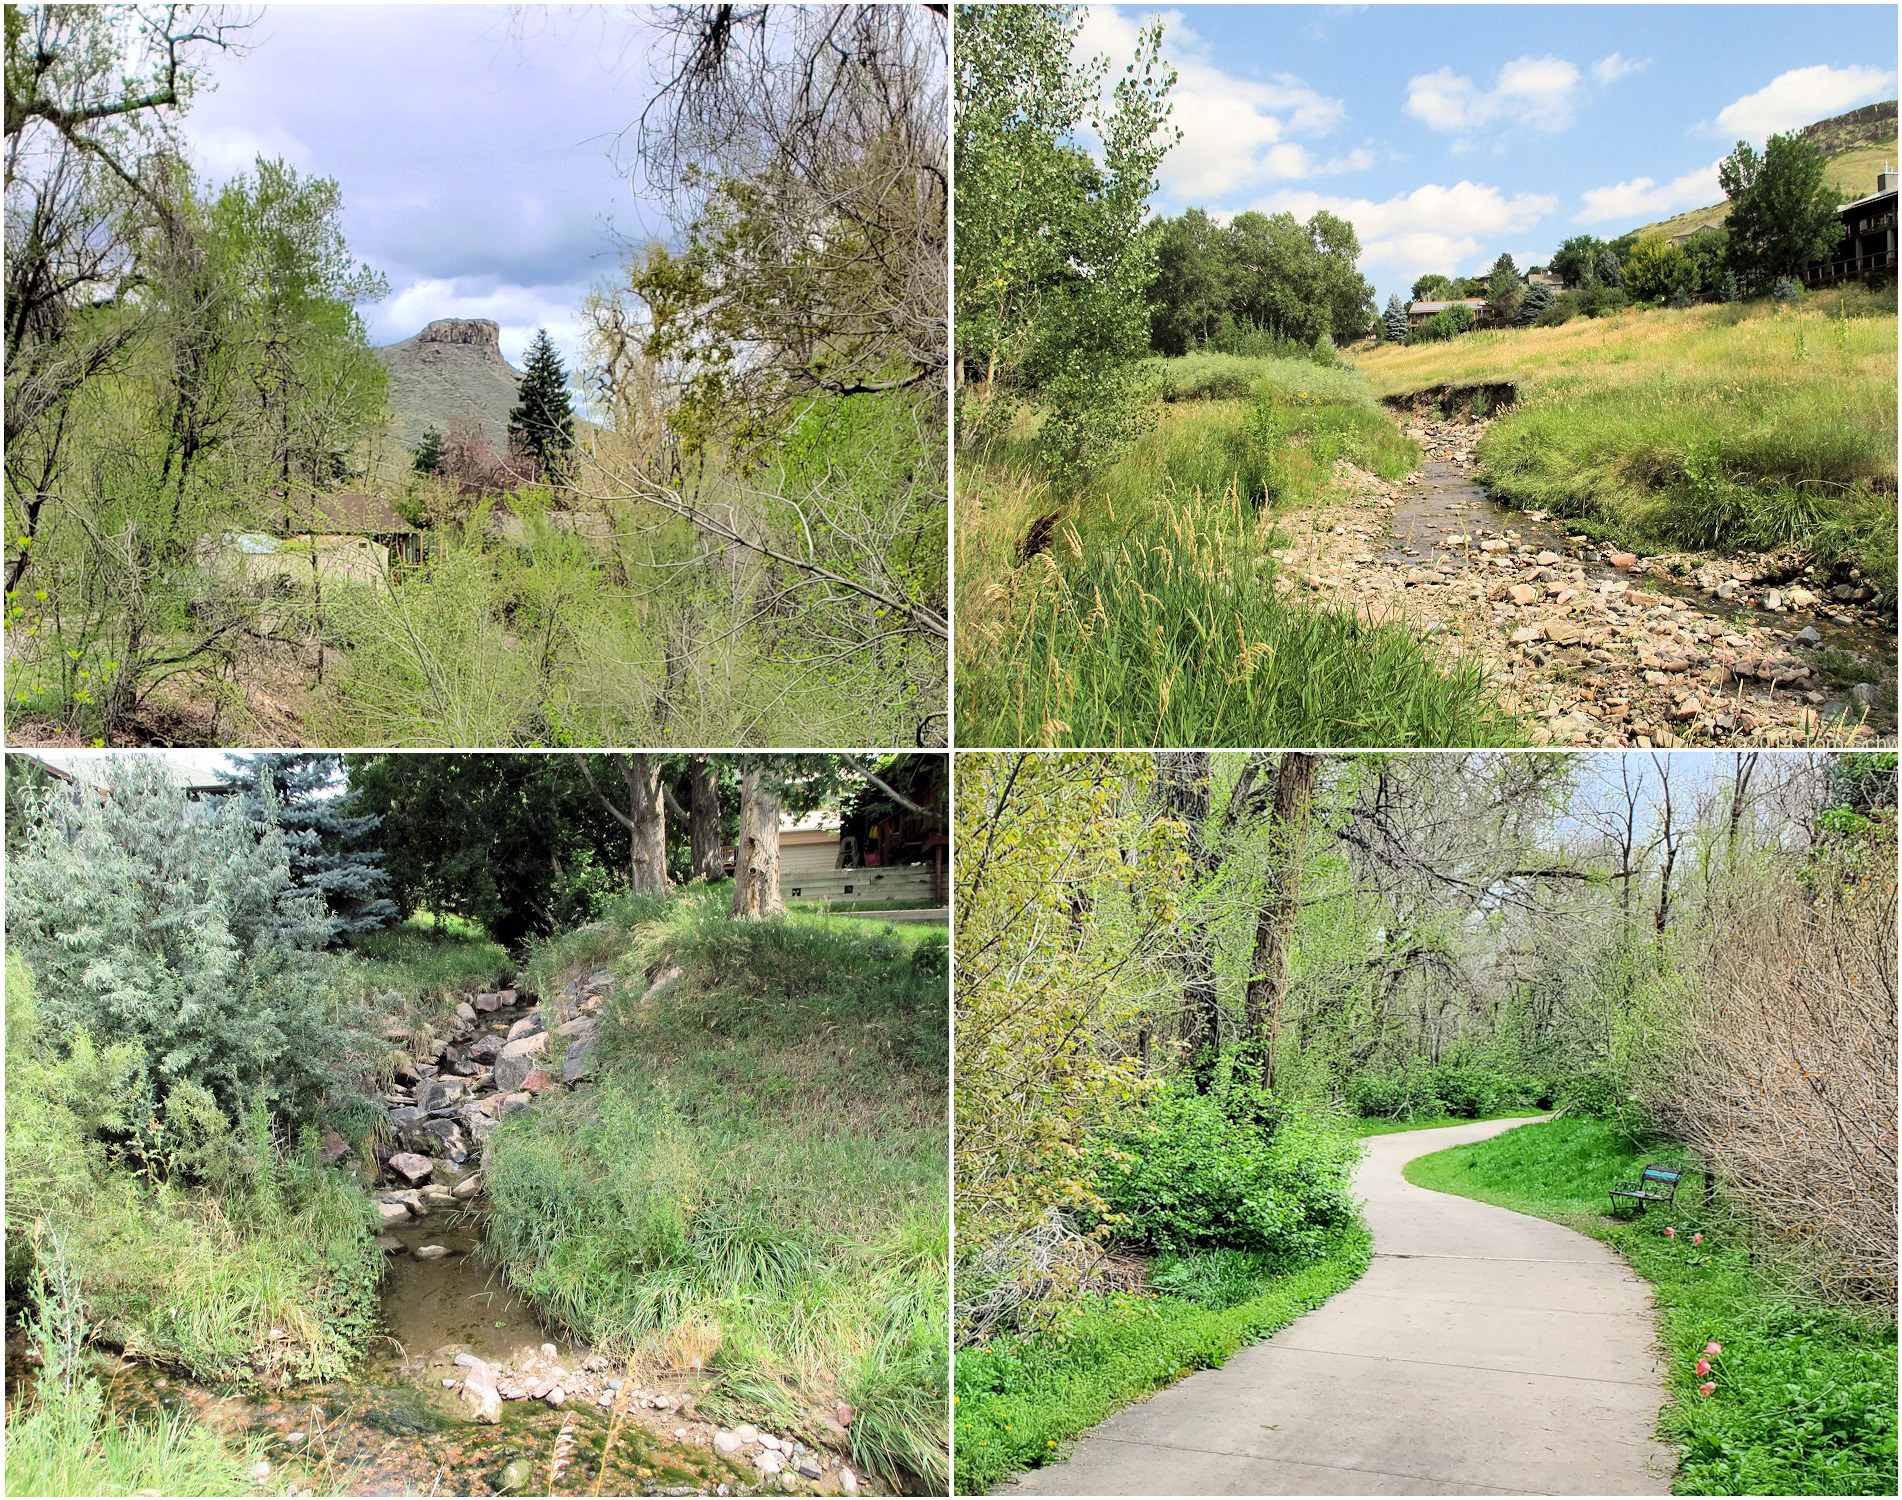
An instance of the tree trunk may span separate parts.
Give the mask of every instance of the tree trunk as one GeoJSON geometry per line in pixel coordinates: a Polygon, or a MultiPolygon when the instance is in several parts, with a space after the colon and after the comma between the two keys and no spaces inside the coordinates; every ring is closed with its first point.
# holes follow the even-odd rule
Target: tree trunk
{"type": "Polygon", "coordinates": [[[1277,1041],[1289,979],[1289,963],[1294,924],[1298,914],[1305,836],[1319,764],[1318,756],[1303,751],[1283,754],[1276,781],[1267,890],[1260,913],[1245,1001],[1248,1048],[1259,1060],[1259,1076],[1263,1087],[1272,1089],[1275,1077],[1277,1041]]]}
{"type": "Polygon", "coordinates": [[[666,826],[658,757],[636,752],[618,757],[627,788],[629,808],[630,864],[630,889],[635,895],[666,891],[669,885],[666,869],[666,826]]]}
{"type": "Polygon", "coordinates": [[[741,777],[742,797],[731,916],[758,920],[784,911],[778,881],[780,797],[763,789],[761,771],[749,768],[741,777]]]}
{"type": "MultiPolygon", "coordinates": [[[[1198,914],[1185,916],[1183,931],[1181,1034],[1186,1045],[1191,1074],[1198,1092],[1207,1093],[1212,1084],[1220,1042],[1220,1010],[1211,946],[1206,927],[1198,914]]],[[[1193,879],[1204,882],[1213,872],[1216,863],[1207,825],[1210,809],[1210,757],[1208,751],[1160,751],[1157,755],[1163,809],[1166,815],[1184,823],[1193,879]]]]}
{"type": "Polygon", "coordinates": [[[690,879],[720,880],[724,873],[724,845],[721,822],[718,773],[704,753],[692,757],[690,777],[690,879]]]}

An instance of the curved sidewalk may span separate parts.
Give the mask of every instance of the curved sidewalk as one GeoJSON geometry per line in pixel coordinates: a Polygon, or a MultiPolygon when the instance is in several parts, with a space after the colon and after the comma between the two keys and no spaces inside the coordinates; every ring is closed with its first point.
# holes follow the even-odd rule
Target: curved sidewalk
{"type": "Polygon", "coordinates": [[[1361,1280],[1267,1340],[1239,1351],[1221,1369],[1201,1371],[1114,1415],[1080,1438],[1070,1460],[1024,1474],[997,1492],[1052,1495],[1667,1494],[1675,1455],[1651,1436],[1664,1398],[1650,1290],[1610,1248],[1559,1225],[1406,1183],[1401,1168],[1414,1157],[1482,1140],[1532,1121],[1515,1119],[1372,1137],[1356,1176],[1376,1257],[1361,1280]]]}

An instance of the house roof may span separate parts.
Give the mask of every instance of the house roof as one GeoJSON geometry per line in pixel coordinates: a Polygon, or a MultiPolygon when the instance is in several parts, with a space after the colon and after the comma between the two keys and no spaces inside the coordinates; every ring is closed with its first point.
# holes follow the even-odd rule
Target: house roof
{"type": "Polygon", "coordinates": [[[1891,188],[1839,205],[1839,214],[1866,207],[1884,199],[1894,200],[1897,196],[1897,189],[1891,188]]]}
{"type": "Polygon", "coordinates": [[[294,497],[290,509],[296,525],[313,534],[381,535],[412,532],[415,528],[398,516],[383,498],[361,493],[327,493],[294,497]]]}
{"type": "Polygon", "coordinates": [[[1466,298],[1447,301],[1417,301],[1410,304],[1408,309],[1409,313],[1423,313],[1432,314],[1457,306],[1464,306],[1470,308],[1479,308],[1485,305],[1485,298],[1466,298]]]}
{"type": "Polygon", "coordinates": [[[1719,233],[1724,227],[1723,223],[1705,222],[1691,228],[1669,236],[1667,242],[1671,244],[1682,244],[1697,235],[1719,233]]]}

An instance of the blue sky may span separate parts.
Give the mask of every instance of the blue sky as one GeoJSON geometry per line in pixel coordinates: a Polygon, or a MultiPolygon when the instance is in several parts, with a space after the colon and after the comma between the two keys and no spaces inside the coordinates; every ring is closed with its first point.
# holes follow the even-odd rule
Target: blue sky
{"type": "Polygon", "coordinates": [[[390,278],[391,297],[363,310],[376,345],[401,340],[438,317],[487,317],[501,324],[503,351],[518,364],[537,326],[547,325],[572,365],[580,346],[579,305],[590,286],[612,274],[622,253],[615,233],[638,239],[667,230],[660,207],[643,202],[609,155],[615,134],[636,120],[652,86],[644,31],[625,9],[572,8],[549,12],[500,6],[303,5],[266,8],[245,56],[220,58],[182,127],[199,170],[217,183],[249,167],[258,155],[284,157],[302,173],[335,177],[342,187],[345,231],[353,252],[390,278]]]}
{"type": "Polygon", "coordinates": [[[1420,6],[1237,5],[1092,8],[1081,46],[1111,57],[1119,74],[1145,18],[1164,17],[1164,56],[1179,69],[1174,120],[1184,137],[1163,164],[1157,208],[1172,214],[1194,204],[1225,215],[1249,209],[1307,215],[1324,207],[1354,222],[1363,248],[1362,269],[1384,300],[1426,270],[1473,275],[1504,250],[1521,266],[1543,263],[1563,239],[1585,231],[1609,238],[1654,219],[1721,201],[1715,165],[1740,138],[1760,145],[1771,134],[1896,95],[1897,7],[1886,5],[1420,6]]]}

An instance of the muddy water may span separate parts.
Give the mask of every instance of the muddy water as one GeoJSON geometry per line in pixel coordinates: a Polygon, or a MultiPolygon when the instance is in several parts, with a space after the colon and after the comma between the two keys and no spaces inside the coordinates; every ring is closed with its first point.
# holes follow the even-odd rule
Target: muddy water
{"type": "MultiPolygon", "coordinates": [[[[1636,577],[1604,564],[1597,545],[1574,542],[1564,527],[1539,514],[1515,509],[1491,499],[1466,463],[1429,459],[1394,506],[1390,531],[1378,551],[1384,561],[1426,567],[1459,551],[1446,545],[1448,537],[1467,536],[1475,548],[1482,537],[1502,534],[1532,548],[1556,552],[1584,569],[1588,583],[1607,578],[1639,583],[1646,592],[1681,601],[1714,624],[1730,627],[1739,621],[1786,635],[1811,624],[1822,638],[1820,645],[1807,648],[1793,640],[1788,647],[1813,665],[1828,700],[1820,711],[1825,718],[1847,717],[1868,723],[1886,737],[1896,730],[1896,638],[1868,624],[1844,623],[1822,614],[1794,617],[1761,610],[1741,599],[1721,602],[1687,581],[1659,571],[1636,577]],[[1874,706],[1853,697],[1854,683],[1873,680],[1879,687],[1874,706]]],[[[1755,598],[1762,586],[1745,591],[1755,598]]]]}
{"type": "Polygon", "coordinates": [[[557,1330],[544,1327],[532,1305],[508,1285],[501,1271],[480,1255],[487,1209],[478,1198],[468,1208],[411,1221],[389,1232],[404,1248],[389,1254],[381,1304],[386,1334],[402,1357],[415,1357],[452,1344],[492,1362],[504,1360],[520,1347],[555,1342],[564,1358],[573,1348],[557,1330]],[[449,1250],[447,1257],[415,1260],[413,1251],[431,1245],[449,1250]]]}

